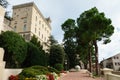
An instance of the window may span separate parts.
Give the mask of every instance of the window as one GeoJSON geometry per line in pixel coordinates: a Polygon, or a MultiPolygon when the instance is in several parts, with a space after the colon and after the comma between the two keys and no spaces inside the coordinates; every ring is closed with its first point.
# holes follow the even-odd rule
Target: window
{"type": "Polygon", "coordinates": [[[16,15],[16,12],[13,14],[16,15]]]}
{"type": "Polygon", "coordinates": [[[16,31],[16,26],[14,26],[14,31],[16,31]]]}
{"type": "Polygon", "coordinates": [[[43,38],[43,33],[42,35],[42,40],[43,38]]]}
{"type": "Polygon", "coordinates": [[[39,21],[39,24],[41,24],[41,21],[39,21]]]}
{"type": "Polygon", "coordinates": [[[42,28],[44,28],[44,24],[42,24],[42,28]]]}
{"type": "Polygon", "coordinates": [[[39,37],[40,35],[40,30],[39,32],[39,37]]]}
{"type": "Polygon", "coordinates": [[[24,23],[28,22],[27,21],[27,18],[24,18],[24,23]]]}
{"type": "Polygon", "coordinates": [[[36,22],[37,20],[37,15],[36,17],[36,22]]]}
{"type": "Polygon", "coordinates": [[[117,65],[116,61],[115,64],[116,65],[117,65]]]}
{"type": "Polygon", "coordinates": [[[23,31],[26,31],[26,23],[23,28],[23,31]]]}
{"type": "Polygon", "coordinates": [[[113,58],[116,59],[116,57],[113,58]]]}
{"type": "Polygon", "coordinates": [[[36,32],[36,27],[35,29],[35,34],[36,32]]]}
{"type": "Polygon", "coordinates": [[[119,59],[118,55],[117,58],[118,59],[119,59]]]}

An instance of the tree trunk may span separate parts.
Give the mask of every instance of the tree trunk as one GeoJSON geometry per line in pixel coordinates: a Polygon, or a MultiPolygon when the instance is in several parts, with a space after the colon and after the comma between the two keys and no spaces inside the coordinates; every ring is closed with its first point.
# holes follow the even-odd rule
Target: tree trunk
{"type": "Polygon", "coordinates": [[[94,39],[93,44],[95,47],[95,55],[96,63],[95,61],[96,65],[95,63],[96,71],[96,75],[99,75],[99,71],[98,58],[98,48],[96,40],[95,41],[94,39]]]}
{"type": "Polygon", "coordinates": [[[89,71],[91,72],[92,70],[92,66],[91,68],[92,64],[91,66],[92,61],[91,56],[91,52],[90,51],[91,51],[89,47],[89,71]]]}
{"type": "Polygon", "coordinates": [[[84,69],[87,69],[87,63],[84,63],[84,69]]]}

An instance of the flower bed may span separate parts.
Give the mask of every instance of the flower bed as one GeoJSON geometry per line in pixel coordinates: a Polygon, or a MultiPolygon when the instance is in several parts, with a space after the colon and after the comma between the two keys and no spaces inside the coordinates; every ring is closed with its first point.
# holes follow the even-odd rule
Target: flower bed
{"type": "Polygon", "coordinates": [[[13,76],[12,74],[9,78],[9,80],[58,80],[58,75],[60,74],[59,71],[55,70],[57,69],[42,67],[44,66],[31,66],[33,67],[23,69],[23,71],[17,76],[13,76]]]}

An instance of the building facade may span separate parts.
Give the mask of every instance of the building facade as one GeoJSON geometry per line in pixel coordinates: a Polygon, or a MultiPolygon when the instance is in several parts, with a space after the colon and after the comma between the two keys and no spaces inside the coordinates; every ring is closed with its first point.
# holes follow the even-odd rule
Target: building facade
{"type": "Polygon", "coordinates": [[[13,19],[11,23],[11,25],[14,31],[18,33],[24,37],[28,42],[34,34],[35,35],[41,43],[42,46],[43,44],[43,49],[46,50],[50,47],[48,47],[49,43],[49,38],[51,34],[51,28],[50,24],[51,22],[50,18],[44,18],[44,17],[40,11],[37,7],[32,1],[31,3],[27,3],[13,6],[13,13],[12,17],[13,19]]]}
{"type": "Polygon", "coordinates": [[[105,68],[110,68],[116,71],[120,71],[120,53],[118,54],[117,54],[109,58],[102,61],[101,62],[101,63],[104,69],[105,68]]]}
{"type": "Polygon", "coordinates": [[[6,17],[5,16],[5,10],[1,5],[0,8],[0,34],[2,32],[9,31],[13,31],[12,27],[10,26],[11,22],[11,20],[6,17]]]}
{"type": "Polygon", "coordinates": [[[0,34],[4,29],[3,24],[4,26],[4,20],[5,10],[0,4],[0,34]]]}

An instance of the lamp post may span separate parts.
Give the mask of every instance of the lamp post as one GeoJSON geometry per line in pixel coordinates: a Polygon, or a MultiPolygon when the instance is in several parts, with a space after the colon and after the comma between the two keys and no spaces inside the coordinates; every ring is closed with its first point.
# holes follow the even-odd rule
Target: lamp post
{"type": "Polygon", "coordinates": [[[67,72],[67,60],[65,60],[65,69],[67,72]]]}

